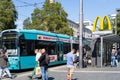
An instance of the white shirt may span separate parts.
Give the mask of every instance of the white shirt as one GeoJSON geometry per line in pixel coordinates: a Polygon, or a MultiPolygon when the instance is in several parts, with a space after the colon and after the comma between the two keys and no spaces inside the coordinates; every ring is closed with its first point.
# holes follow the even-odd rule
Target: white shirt
{"type": "Polygon", "coordinates": [[[37,62],[40,57],[41,57],[41,53],[37,53],[36,56],[36,60],[37,62]]]}

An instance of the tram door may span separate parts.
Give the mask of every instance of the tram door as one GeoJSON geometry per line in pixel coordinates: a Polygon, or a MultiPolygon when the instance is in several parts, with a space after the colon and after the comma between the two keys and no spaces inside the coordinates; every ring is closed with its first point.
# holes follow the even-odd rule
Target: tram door
{"type": "Polygon", "coordinates": [[[62,61],[63,59],[63,42],[57,42],[57,53],[58,61],[62,61]]]}

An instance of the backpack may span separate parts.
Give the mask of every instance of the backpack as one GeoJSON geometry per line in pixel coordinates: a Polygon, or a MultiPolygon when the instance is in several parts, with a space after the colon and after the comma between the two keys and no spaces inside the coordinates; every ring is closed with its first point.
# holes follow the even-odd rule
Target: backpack
{"type": "Polygon", "coordinates": [[[48,54],[46,54],[45,57],[45,63],[48,65],[50,63],[50,59],[48,54]]]}
{"type": "Polygon", "coordinates": [[[75,55],[75,61],[78,62],[79,62],[79,56],[75,55]]]}

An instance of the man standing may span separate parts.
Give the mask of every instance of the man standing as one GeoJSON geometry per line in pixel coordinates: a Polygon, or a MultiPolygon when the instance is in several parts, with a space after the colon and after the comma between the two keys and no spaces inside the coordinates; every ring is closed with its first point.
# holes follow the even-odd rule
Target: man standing
{"type": "Polygon", "coordinates": [[[74,71],[74,67],[75,57],[74,52],[75,54],[75,49],[72,49],[71,52],[67,53],[66,58],[67,56],[67,67],[68,71],[67,78],[68,80],[72,80],[73,73],[74,71]]]}
{"type": "Polygon", "coordinates": [[[48,80],[48,63],[46,61],[46,55],[48,55],[45,50],[44,47],[42,50],[41,48],[41,53],[42,53],[41,57],[39,59],[39,63],[42,76],[42,80],[48,80]]]}

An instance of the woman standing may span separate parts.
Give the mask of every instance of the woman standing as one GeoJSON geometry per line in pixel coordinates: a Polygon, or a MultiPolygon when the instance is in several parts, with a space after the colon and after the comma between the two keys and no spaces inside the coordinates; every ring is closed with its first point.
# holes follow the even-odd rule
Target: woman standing
{"type": "Polygon", "coordinates": [[[36,55],[35,59],[36,63],[35,67],[32,73],[31,78],[36,74],[36,68],[39,67],[39,63],[38,59],[40,58],[41,54],[41,49],[35,49],[35,51],[34,51],[36,55]]]}

